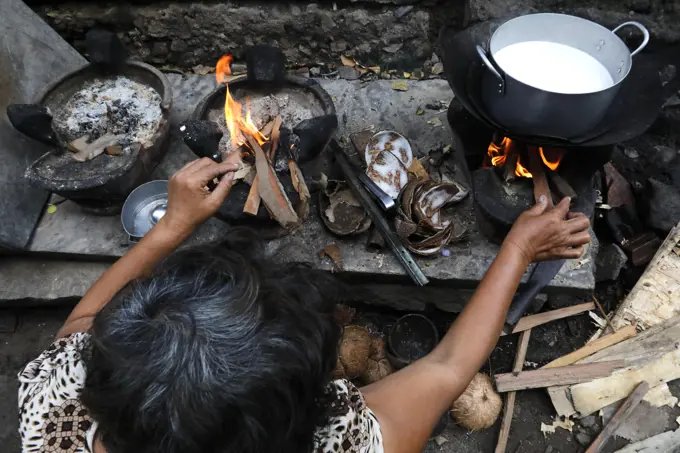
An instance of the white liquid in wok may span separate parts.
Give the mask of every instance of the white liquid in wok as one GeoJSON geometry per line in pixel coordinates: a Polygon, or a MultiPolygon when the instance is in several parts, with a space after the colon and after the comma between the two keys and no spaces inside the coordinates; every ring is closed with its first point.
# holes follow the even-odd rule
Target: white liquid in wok
{"type": "Polygon", "coordinates": [[[510,45],[495,53],[493,57],[502,70],[515,79],[533,87],[552,92],[569,94],[590,93],[604,90],[614,85],[614,81],[605,67],[596,59],[587,53],[569,46],[553,42],[537,41],[528,41],[510,45]]]}

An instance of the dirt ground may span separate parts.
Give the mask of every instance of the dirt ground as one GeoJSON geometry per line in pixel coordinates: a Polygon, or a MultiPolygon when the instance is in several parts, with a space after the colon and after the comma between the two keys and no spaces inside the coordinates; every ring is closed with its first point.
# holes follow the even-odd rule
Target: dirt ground
{"type": "MultiPolygon", "coordinates": [[[[1,326],[0,339],[0,401],[0,444],[3,452],[20,452],[20,446],[17,431],[16,396],[17,390],[16,374],[26,363],[34,358],[49,344],[69,311],[68,306],[63,308],[0,311],[1,326]]],[[[553,452],[566,453],[578,453],[586,450],[577,441],[573,433],[558,429],[556,433],[545,437],[540,430],[541,423],[551,424],[554,412],[546,392],[538,391],[524,391],[519,394],[507,452],[545,453],[547,446],[552,446],[553,452]]],[[[578,324],[570,327],[568,322],[558,322],[549,327],[540,327],[535,330],[529,350],[528,362],[543,362],[574,348],[573,344],[582,340],[573,336],[573,332],[588,331],[586,317],[579,317],[569,322],[578,324]]],[[[492,453],[495,448],[500,422],[488,430],[471,433],[449,421],[439,440],[446,440],[440,445],[432,441],[428,443],[425,453],[492,453]]],[[[489,366],[493,372],[504,372],[510,369],[516,346],[516,339],[511,336],[502,339],[490,359],[489,366]]],[[[440,330],[450,323],[451,317],[443,314],[437,316],[433,313],[429,316],[439,321],[440,330]]],[[[604,451],[613,452],[627,443],[623,439],[617,439],[604,451]]],[[[673,392],[679,394],[676,387],[673,392]]]]}

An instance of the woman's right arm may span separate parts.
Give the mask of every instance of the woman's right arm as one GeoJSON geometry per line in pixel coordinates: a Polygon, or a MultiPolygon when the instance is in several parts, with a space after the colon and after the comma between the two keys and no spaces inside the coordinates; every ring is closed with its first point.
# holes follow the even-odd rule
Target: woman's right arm
{"type": "Polygon", "coordinates": [[[583,246],[591,240],[588,233],[589,221],[583,214],[568,213],[569,199],[565,199],[552,210],[547,211],[547,202],[543,199],[519,218],[508,235],[495,259],[473,296],[435,350],[426,357],[374,384],[362,389],[367,404],[379,419],[386,453],[416,453],[421,451],[440,417],[463,392],[475,374],[482,366],[497,343],[513,296],[527,267],[531,261],[562,258],[579,258],[583,253],[583,246]]]}

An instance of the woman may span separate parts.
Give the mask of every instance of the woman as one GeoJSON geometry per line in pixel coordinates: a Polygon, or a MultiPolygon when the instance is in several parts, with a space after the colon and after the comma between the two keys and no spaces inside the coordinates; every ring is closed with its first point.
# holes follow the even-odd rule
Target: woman
{"type": "Polygon", "coordinates": [[[414,453],[421,451],[440,416],[463,391],[495,346],[513,295],[529,263],[538,260],[580,257],[589,238],[587,217],[568,212],[568,198],[549,211],[545,199],[520,216],[470,302],[438,346],[430,355],[378,382],[359,390],[346,380],[328,381],[335,364],[340,330],[333,319],[333,304],[342,294],[340,286],[324,274],[291,265],[282,269],[265,262],[257,242],[237,231],[225,246],[187,249],[171,255],[196,227],[214,214],[229,192],[236,166],[204,159],[189,163],[170,180],[168,212],[148,234],[97,281],[69,315],[54,344],[19,374],[20,428],[24,452],[165,453],[227,453],[313,452],[414,453]],[[222,174],[221,182],[209,193],[207,182],[222,174]]]}

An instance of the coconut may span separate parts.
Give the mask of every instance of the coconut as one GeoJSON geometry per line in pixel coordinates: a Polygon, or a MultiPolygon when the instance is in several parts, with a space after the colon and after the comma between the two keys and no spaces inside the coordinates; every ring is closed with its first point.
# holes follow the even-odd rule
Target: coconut
{"type": "Polygon", "coordinates": [[[482,373],[477,373],[461,396],[452,404],[451,414],[452,418],[459,424],[472,431],[484,429],[491,427],[497,419],[502,409],[503,405],[500,395],[494,390],[491,378],[487,375],[482,373]]]}
{"type": "Polygon", "coordinates": [[[370,355],[372,342],[370,333],[366,328],[355,325],[350,325],[345,327],[340,347],[338,360],[343,369],[346,377],[352,379],[358,377],[365,372],[368,366],[368,359],[370,355]]]}
{"type": "Polygon", "coordinates": [[[368,359],[368,365],[366,371],[361,375],[361,379],[364,384],[368,385],[383,379],[393,373],[393,369],[390,363],[385,357],[379,360],[375,360],[371,358],[368,359]]]}

